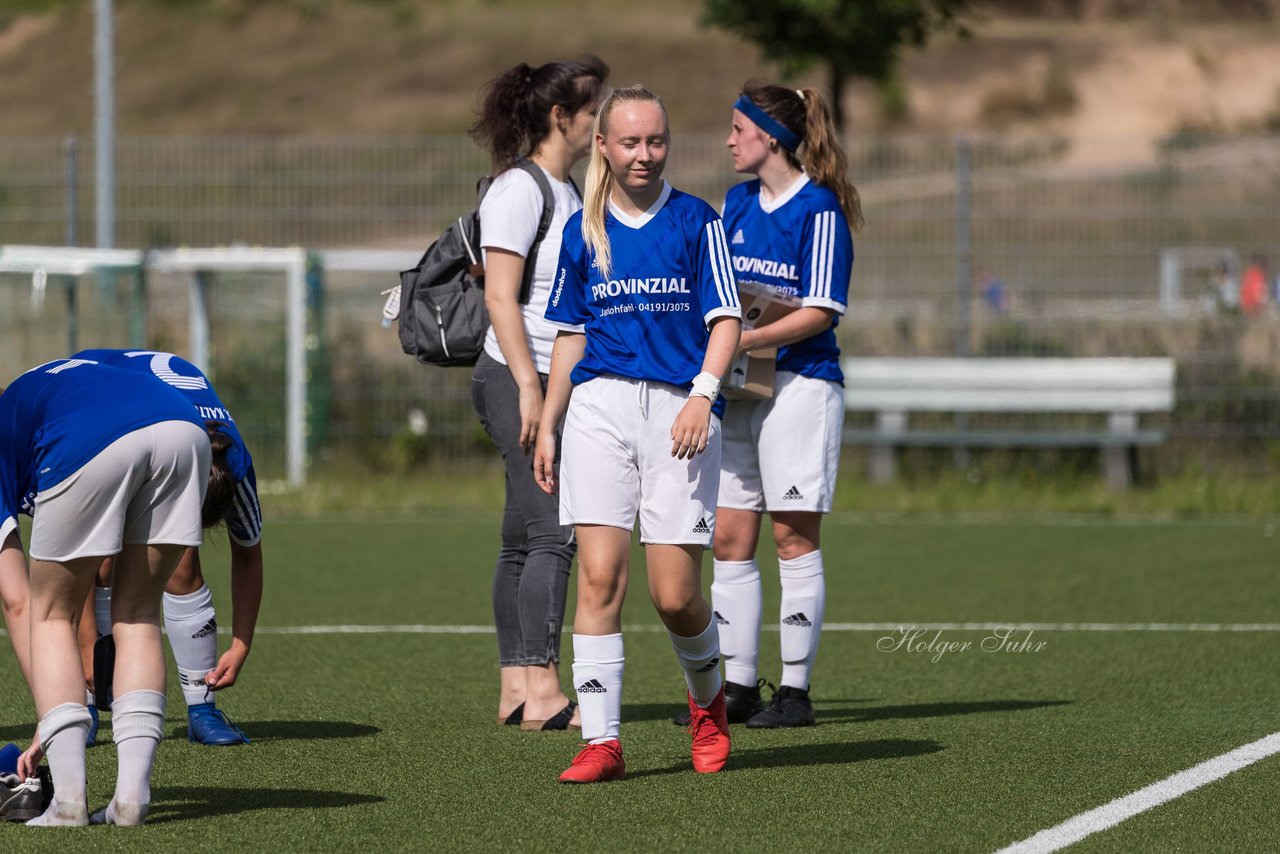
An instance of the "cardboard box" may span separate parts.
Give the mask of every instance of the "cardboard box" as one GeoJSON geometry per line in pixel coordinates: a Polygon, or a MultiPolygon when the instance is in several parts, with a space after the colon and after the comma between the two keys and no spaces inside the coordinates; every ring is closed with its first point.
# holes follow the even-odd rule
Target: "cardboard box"
{"type": "Polygon", "coordinates": [[[801,301],[798,296],[794,297],[781,294],[769,286],[750,281],[738,281],[738,288],[744,328],[749,329],[762,327],[783,317],[800,307],[801,301]]]}
{"type": "MultiPolygon", "coordinates": [[[[734,399],[768,399],[772,397],[776,371],[777,348],[755,350],[741,355],[731,364],[721,390],[726,397],[734,399]]],[[[776,290],[755,282],[742,281],[738,283],[744,330],[768,325],[793,311],[800,306],[800,299],[778,294],[776,290]]]]}
{"type": "Polygon", "coordinates": [[[772,398],[776,371],[776,347],[742,354],[731,364],[729,372],[721,387],[721,391],[728,399],[767,399],[772,398]]]}

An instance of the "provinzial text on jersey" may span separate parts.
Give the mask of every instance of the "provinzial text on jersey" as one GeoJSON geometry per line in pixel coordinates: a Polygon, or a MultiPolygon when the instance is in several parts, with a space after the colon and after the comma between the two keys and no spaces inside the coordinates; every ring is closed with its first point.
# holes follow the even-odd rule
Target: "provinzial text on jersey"
{"type": "Polygon", "coordinates": [[[798,278],[795,265],[772,260],[738,255],[734,255],[733,260],[733,265],[737,273],[748,273],[762,276],[794,280],[798,278]]]}
{"type": "Polygon", "coordinates": [[[659,277],[655,278],[632,278],[598,283],[592,286],[592,299],[596,300],[626,294],[630,295],[635,294],[690,293],[686,277],[676,278],[659,277]]]}

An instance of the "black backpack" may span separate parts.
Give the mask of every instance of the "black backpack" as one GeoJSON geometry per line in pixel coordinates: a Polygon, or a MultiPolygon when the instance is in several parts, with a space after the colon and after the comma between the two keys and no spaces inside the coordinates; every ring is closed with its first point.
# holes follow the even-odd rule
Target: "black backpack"
{"type": "MultiPolygon", "coordinates": [[[[478,182],[476,208],[457,218],[425,252],[417,266],[400,273],[400,291],[399,336],[403,351],[423,363],[444,366],[469,366],[475,363],[482,351],[489,322],[483,296],[484,274],[482,263],[479,206],[493,180],[486,176],[478,182]]],[[[511,167],[525,169],[537,182],[543,195],[544,205],[535,239],[526,257],[519,297],[520,304],[528,303],[540,245],[549,229],[554,213],[554,196],[548,180],[540,168],[529,159],[521,159],[511,167]]]]}

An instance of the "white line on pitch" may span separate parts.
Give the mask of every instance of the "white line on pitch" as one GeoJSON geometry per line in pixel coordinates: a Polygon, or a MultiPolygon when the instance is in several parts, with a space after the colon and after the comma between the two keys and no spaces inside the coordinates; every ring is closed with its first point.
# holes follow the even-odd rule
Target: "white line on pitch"
{"type": "Polygon", "coordinates": [[[1000,850],[997,854],[1048,854],[1075,843],[1088,836],[1116,825],[1136,815],[1180,796],[1280,751],[1280,731],[1214,758],[1097,808],[1080,814],[1054,827],[1041,831],[1026,839],[1000,850]]]}
{"type": "MultiPolygon", "coordinates": [[[[1097,632],[1280,632],[1280,623],[994,623],[826,623],[823,631],[838,632],[891,632],[903,629],[918,629],[928,631],[991,631],[1004,628],[1014,628],[1024,631],[1097,632]]],[[[299,626],[259,627],[256,632],[267,634],[493,634],[493,625],[310,625],[299,626]]],[[[631,624],[624,627],[624,632],[661,632],[666,630],[661,624],[631,624]]],[[[764,631],[778,631],[780,626],[767,624],[762,627],[764,631]]],[[[564,631],[571,632],[573,626],[565,626],[564,631]]]]}
{"type": "MultiPolygon", "coordinates": [[[[975,622],[971,623],[824,623],[823,631],[896,631],[902,629],[918,629],[928,631],[987,631],[1012,628],[1024,631],[1069,632],[1280,632],[1280,623],[1091,623],[975,622]]],[[[777,631],[778,625],[764,627],[777,631]]]]}
{"type": "MultiPolygon", "coordinates": [[[[1010,628],[1023,631],[1062,632],[1106,632],[1263,633],[1280,632],[1280,623],[1022,623],[1014,622],[966,623],[921,623],[869,622],[865,623],[825,623],[822,630],[829,632],[893,632],[903,630],[942,631],[991,631],[1010,628]]],[[[492,625],[432,625],[414,624],[392,625],[338,625],[258,626],[257,634],[294,635],[372,634],[492,634],[496,631],[492,625]]],[[[625,626],[623,631],[637,633],[666,631],[661,624],[636,624],[625,626]]],[[[777,624],[764,624],[763,631],[780,631],[777,624]]],[[[230,634],[230,628],[221,627],[219,633],[230,634]]],[[[572,626],[565,626],[563,631],[572,633],[572,626]]],[[[8,633],[0,629],[0,637],[8,633]]]]}

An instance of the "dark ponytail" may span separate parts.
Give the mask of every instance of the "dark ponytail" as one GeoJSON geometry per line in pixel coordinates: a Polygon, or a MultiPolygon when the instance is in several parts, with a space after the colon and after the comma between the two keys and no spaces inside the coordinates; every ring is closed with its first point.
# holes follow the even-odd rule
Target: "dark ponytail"
{"type": "Polygon", "coordinates": [[[864,224],[859,192],[848,179],[848,159],[834,125],[831,108],[822,94],[812,87],[798,90],[749,80],[741,93],[799,138],[802,142],[796,151],[786,150],[787,159],[795,169],[802,169],[816,183],[826,187],[836,194],[852,230],[858,231],[864,224]]]}
{"type": "Polygon", "coordinates": [[[232,437],[218,429],[223,426],[221,422],[207,420],[205,427],[210,439],[212,458],[208,486],[202,509],[201,525],[203,529],[209,529],[224,521],[233,504],[236,487],[236,482],[226,455],[232,444],[232,437]]]}
{"type": "Polygon", "coordinates": [[[586,55],[576,60],[551,62],[535,68],[522,62],[487,83],[481,91],[481,105],[478,119],[469,131],[473,139],[489,152],[495,175],[509,168],[520,158],[529,156],[550,133],[549,115],[553,107],[559,106],[571,115],[599,100],[609,68],[598,56],[586,55]]]}

